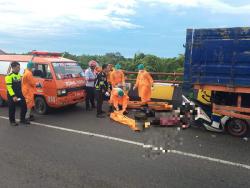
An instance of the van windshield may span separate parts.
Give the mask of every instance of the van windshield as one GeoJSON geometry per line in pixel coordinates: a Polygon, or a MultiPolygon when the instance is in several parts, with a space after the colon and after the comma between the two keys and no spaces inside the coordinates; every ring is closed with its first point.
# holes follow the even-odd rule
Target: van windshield
{"type": "Polygon", "coordinates": [[[77,63],[71,62],[55,62],[54,61],[53,66],[57,79],[67,79],[72,78],[83,77],[84,74],[82,69],[77,63]]]}

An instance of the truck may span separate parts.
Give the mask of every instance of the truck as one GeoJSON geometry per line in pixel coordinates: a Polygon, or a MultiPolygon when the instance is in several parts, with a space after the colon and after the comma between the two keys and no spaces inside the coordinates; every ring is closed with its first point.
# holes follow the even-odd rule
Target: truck
{"type": "Polygon", "coordinates": [[[50,108],[58,108],[62,107],[76,104],[84,101],[86,96],[85,87],[86,83],[83,71],[80,66],[76,61],[61,57],[62,53],[52,52],[32,51],[29,55],[24,55],[10,54],[0,55],[0,106],[4,105],[7,101],[7,90],[5,80],[5,76],[11,72],[11,62],[16,61],[20,63],[20,74],[22,75],[27,66],[27,63],[32,60],[34,67],[32,71],[38,85],[40,86],[36,88],[36,90],[34,98],[35,102],[35,111],[39,114],[46,114],[50,108]]]}
{"type": "Polygon", "coordinates": [[[226,129],[232,134],[236,136],[243,136],[249,131],[250,109],[250,27],[237,27],[235,28],[224,28],[202,29],[187,29],[185,58],[184,69],[184,80],[183,91],[187,96],[193,88],[198,91],[211,91],[211,104],[212,112],[224,116],[228,117],[228,121],[224,123],[226,129]]]}

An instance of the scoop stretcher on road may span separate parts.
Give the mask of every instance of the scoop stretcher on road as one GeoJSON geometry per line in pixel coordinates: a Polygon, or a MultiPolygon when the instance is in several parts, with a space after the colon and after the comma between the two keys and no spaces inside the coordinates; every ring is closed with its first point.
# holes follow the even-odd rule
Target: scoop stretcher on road
{"type": "Polygon", "coordinates": [[[128,107],[126,108],[133,109],[139,109],[146,105],[147,105],[149,109],[152,109],[158,111],[163,111],[172,110],[173,108],[173,106],[168,104],[169,103],[161,102],[147,102],[147,103],[139,101],[129,101],[128,103],[128,107]]]}
{"type": "Polygon", "coordinates": [[[116,111],[110,114],[110,118],[115,121],[128,126],[134,131],[138,131],[139,130],[136,125],[136,121],[135,120],[123,115],[122,111],[116,111]]]}

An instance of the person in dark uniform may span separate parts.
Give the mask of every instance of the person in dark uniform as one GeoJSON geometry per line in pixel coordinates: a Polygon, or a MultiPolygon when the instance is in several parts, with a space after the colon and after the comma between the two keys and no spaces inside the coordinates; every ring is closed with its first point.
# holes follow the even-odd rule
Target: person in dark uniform
{"type": "Polygon", "coordinates": [[[102,109],[103,99],[104,101],[105,97],[109,97],[109,85],[107,79],[108,67],[105,63],[103,66],[102,64],[102,71],[99,73],[98,74],[95,83],[96,94],[97,106],[97,116],[98,118],[102,118],[105,117],[105,113],[102,109]]]}
{"type": "Polygon", "coordinates": [[[30,124],[30,122],[29,121],[25,119],[25,116],[27,111],[27,107],[24,96],[23,96],[21,88],[21,75],[19,74],[20,70],[20,64],[17,62],[15,61],[11,63],[12,72],[8,75],[5,78],[5,80],[7,88],[7,92],[9,109],[9,117],[10,125],[15,126],[19,125],[18,124],[15,119],[15,117],[16,105],[19,103],[21,107],[20,119],[20,123],[23,124],[30,124]]]}

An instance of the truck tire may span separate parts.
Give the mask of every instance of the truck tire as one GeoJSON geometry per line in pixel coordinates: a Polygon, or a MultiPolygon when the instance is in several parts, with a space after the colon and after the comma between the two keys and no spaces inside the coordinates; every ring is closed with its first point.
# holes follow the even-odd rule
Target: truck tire
{"type": "Polygon", "coordinates": [[[40,96],[36,96],[38,97],[35,97],[35,108],[34,106],[36,113],[37,113],[41,115],[47,114],[49,108],[44,98],[40,96]]]}
{"type": "Polygon", "coordinates": [[[3,100],[1,96],[0,97],[0,107],[2,107],[6,104],[4,100],[3,100]]]}
{"type": "Polygon", "coordinates": [[[231,119],[227,122],[226,127],[227,130],[229,134],[233,136],[242,137],[247,135],[249,131],[249,126],[247,122],[247,121],[240,119],[235,118],[231,119]]]}

